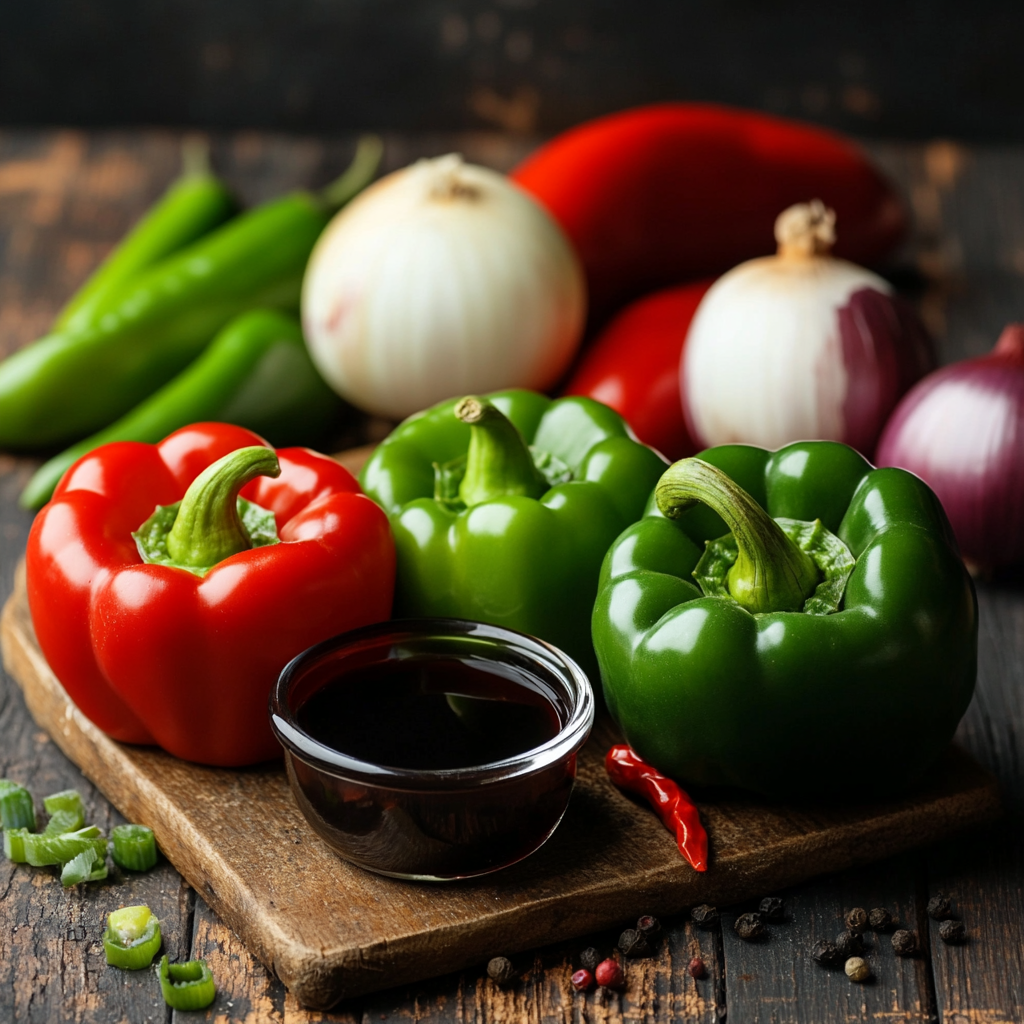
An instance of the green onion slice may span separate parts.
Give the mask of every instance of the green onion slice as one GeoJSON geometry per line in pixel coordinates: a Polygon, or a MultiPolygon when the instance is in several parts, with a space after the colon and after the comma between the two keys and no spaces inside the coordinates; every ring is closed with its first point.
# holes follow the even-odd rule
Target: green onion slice
{"type": "Polygon", "coordinates": [[[23,786],[6,779],[0,779],[0,823],[5,830],[10,829],[26,828],[32,830],[36,829],[36,818],[34,806],[31,795],[23,786]]]}
{"type": "Polygon", "coordinates": [[[58,835],[76,831],[85,825],[82,813],[69,809],[59,809],[53,813],[43,832],[46,835],[58,835]]]}
{"type": "Polygon", "coordinates": [[[29,833],[27,828],[6,829],[3,835],[4,855],[14,863],[26,863],[26,857],[24,839],[29,833]]]}
{"type": "Polygon", "coordinates": [[[23,838],[25,859],[32,866],[63,865],[87,849],[94,849],[98,858],[103,859],[106,853],[106,841],[100,834],[100,830],[95,826],[88,826],[79,830],[61,834],[40,834],[26,833],[23,838]]]}
{"type": "Polygon", "coordinates": [[[111,834],[111,851],[114,862],[121,868],[134,871],[145,871],[153,867],[157,861],[157,849],[153,831],[147,826],[132,824],[115,826],[111,834]]]}
{"type": "Polygon", "coordinates": [[[160,923],[147,906],[131,906],[112,912],[108,917],[108,924],[103,936],[103,943],[107,964],[128,970],[137,970],[149,967],[161,945],[160,923]]]}
{"type": "MultiPolygon", "coordinates": [[[[59,811],[68,811],[73,812],[81,818],[81,824],[84,824],[84,806],[81,795],[76,789],[68,789],[51,795],[44,798],[44,808],[48,814],[53,815],[59,811]]],[[[79,824],[76,828],[81,827],[79,824]]]]}
{"type": "Polygon", "coordinates": [[[209,968],[204,960],[194,960],[179,964],[171,964],[165,954],[160,961],[159,973],[161,987],[166,1003],[174,1009],[185,1011],[203,1009],[212,1003],[216,994],[216,986],[209,968]]]}

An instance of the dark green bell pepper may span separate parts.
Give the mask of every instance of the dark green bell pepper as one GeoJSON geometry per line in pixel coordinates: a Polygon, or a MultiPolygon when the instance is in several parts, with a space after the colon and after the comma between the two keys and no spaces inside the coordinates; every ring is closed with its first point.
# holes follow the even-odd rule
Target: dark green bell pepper
{"type": "Polygon", "coordinates": [[[589,626],[602,558],[620,530],[641,515],[647,496],[667,465],[658,454],[636,441],[619,414],[590,398],[555,399],[525,390],[508,390],[487,397],[446,401],[405,421],[381,444],[361,473],[362,486],[389,514],[397,548],[396,616],[439,616],[481,620],[536,635],[562,648],[590,672],[596,671],[589,626]]]}
{"type": "Polygon", "coordinates": [[[978,615],[974,588],[939,500],[919,478],[900,469],[874,469],[854,450],[834,442],[801,442],[773,452],[744,445],[719,446],[671,467],[658,484],[644,518],[624,531],[605,556],[592,632],[607,704],[635,750],[667,775],[686,783],[735,785],[776,797],[896,790],[915,781],[946,747],[971,699],[976,677],[978,615]]]}

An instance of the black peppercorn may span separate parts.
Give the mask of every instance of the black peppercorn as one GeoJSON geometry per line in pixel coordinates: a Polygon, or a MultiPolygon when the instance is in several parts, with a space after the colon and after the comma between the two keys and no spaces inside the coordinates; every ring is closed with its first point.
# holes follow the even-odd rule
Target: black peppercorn
{"type": "Polygon", "coordinates": [[[916,939],[913,932],[905,929],[899,929],[893,933],[891,941],[894,952],[899,956],[904,957],[912,956],[916,951],[916,939]]]}
{"type": "Polygon", "coordinates": [[[739,938],[745,941],[754,941],[767,937],[767,930],[760,913],[746,913],[739,916],[734,923],[734,929],[739,938]]]}
{"type": "Polygon", "coordinates": [[[825,939],[818,941],[812,949],[811,955],[816,962],[823,966],[832,968],[840,966],[843,962],[843,958],[840,954],[835,944],[825,939]]]}
{"type": "Polygon", "coordinates": [[[949,944],[955,944],[962,943],[966,937],[966,932],[965,927],[962,921],[950,919],[946,919],[941,922],[939,926],[939,934],[942,940],[949,944]]]}
{"type": "Polygon", "coordinates": [[[759,911],[766,920],[777,921],[783,920],[785,916],[785,911],[782,899],[775,897],[766,897],[760,901],[759,911]]]}
{"type": "Polygon", "coordinates": [[[835,941],[836,947],[844,960],[852,956],[858,955],[864,951],[863,941],[861,935],[857,932],[847,929],[839,934],[835,941]]]}
{"type": "Polygon", "coordinates": [[[636,929],[644,938],[650,938],[660,933],[661,929],[660,921],[655,917],[651,915],[642,915],[637,922],[636,929]]]}
{"type": "Polygon", "coordinates": [[[617,943],[618,947],[626,957],[638,957],[643,955],[647,949],[646,941],[643,935],[636,929],[626,929],[621,934],[617,943]]]}
{"type": "Polygon", "coordinates": [[[488,962],[487,969],[488,976],[500,986],[508,985],[515,978],[515,970],[510,960],[504,957],[495,957],[488,962]]]}
{"type": "Polygon", "coordinates": [[[870,911],[868,919],[871,929],[877,932],[883,932],[887,931],[892,927],[893,921],[891,914],[886,908],[875,908],[870,911]]]}
{"type": "Polygon", "coordinates": [[[846,914],[845,921],[847,929],[856,933],[861,933],[867,928],[868,922],[868,914],[863,908],[857,907],[851,910],[846,914]]]}
{"type": "Polygon", "coordinates": [[[598,950],[593,947],[588,947],[582,951],[579,957],[579,961],[580,967],[593,972],[601,961],[602,957],[598,950]]]}
{"type": "Polygon", "coordinates": [[[691,919],[699,928],[706,929],[710,929],[716,927],[719,922],[719,914],[717,908],[707,905],[701,905],[691,909],[691,919]]]}
{"type": "Polygon", "coordinates": [[[929,900],[927,906],[927,912],[930,917],[937,921],[941,921],[949,919],[952,914],[951,902],[948,896],[944,894],[938,894],[929,900]]]}

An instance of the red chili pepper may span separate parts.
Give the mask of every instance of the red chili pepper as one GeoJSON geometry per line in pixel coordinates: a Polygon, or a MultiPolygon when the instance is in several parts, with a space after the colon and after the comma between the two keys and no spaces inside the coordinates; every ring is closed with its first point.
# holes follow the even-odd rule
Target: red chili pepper
{"type": "Polygon", "coordinates": [[[622,415],[642,442],[658,450],[673,461],[693,455],[699,450],[686,425],[680,390],[680,362],[687,332],[698,305],[713,281],[704,280],[660,291],[640,299],[626,307],[604,328],[584,355],[566,387],[565,394],[589,396],[610,406],[622,415]]]}
{"type": "Polygon", "coordinates": [[[696,871],[703,872],[707,870],[708,841],[706,833],[700,821],[698,809],[686,792],[673,781],[642,760],[628,744],[612,746],[606,755],[605,766],[612,781],[616,786],[645,797],[658,814],[667,829],[675,834],[680,852],[696,871]]]}
{"type": "Polygon", "coordinates": [[[664,285],[720,273],[746,259],[775,252],[773,225],[778,214],[792,204],[820,198],[839,215],[836,254],[862,264],[877,261],[896,245],[906,229],[906,216],[892,187],[853,142],[818,128],[754,112],[701,104],[670,103],[635,109],[599,118],[559,135],[520,164],[511,177],[545,204],[572,240],[585,266],[591,305],[605,312],[624,298],[664,285]]]}
{"type": "MultiPolygon", "coordinates": [[[[214,566],[203,575],[170,565],[144,563],[132,535],[153,515],[155,506],[178,503],[201,471],[240,449],[255,450],[256,458],[274,462],[272,451],[256,434],[235,426],[206,423],[183,428],[155,446],[125,441],[98,448],[71,467],[34,523],[27,548],[27,579],[31,612],[40,646],[68,693],[85,715],[116,740],[158,745],[185,759],[215,765],[242,765],[279,756],[280,749],[269,728],[266,698],[283,665],[305,648],[338,633],[390,616],[396,557],[386,515],[360,489],[350,473],[328,457],[298,447],[278,451],[279,477],[259,476],[241,489],[241,497],[272,513],[280,542],[184,564],[214,566]]],[[[222,505],[233,509],[236,489],[222,505]]],[[[199,524],[200,548],[207,540],[199,524]]]]}

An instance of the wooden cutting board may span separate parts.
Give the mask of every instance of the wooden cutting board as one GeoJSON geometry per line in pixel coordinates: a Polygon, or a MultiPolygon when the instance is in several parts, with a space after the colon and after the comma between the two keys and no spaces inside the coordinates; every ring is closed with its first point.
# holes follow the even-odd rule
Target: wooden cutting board
{"type": "Polygon", "coordinates": [[[882,858],[994,817],[999,809],[994,780],[967,755],[953,747],[913,794],[891,801],[853,806],[779,806],[738,794],[699,805],[710,840],[710,869],[701,876],[682,860],[671,837],[650,810],[611,787],[603,768],[602,755],[616,739],[612,723],[599,722],[579,761],[579,779],[568,812],[553,837],[539,852],[512,868],[475,881],[443,884],[409,883],[376,876],[341,861],[307,826],[291,797],[283,768],[275,763],[244,770],[209,769],[180,761],[156,749],[121,745],[107,738],[77,710],[48,666],[35,640],[21,572],[0,621],[4,666],[20,685],[33,718],[130,821],[152,825],[163,853],[264,964],[308,1007],[325,1008],[344,998],[456,970],[482,961],[632,921],[641,913],[668,915],[698,903],[726,904],[769,893],[809,877],[882,858]]]}

